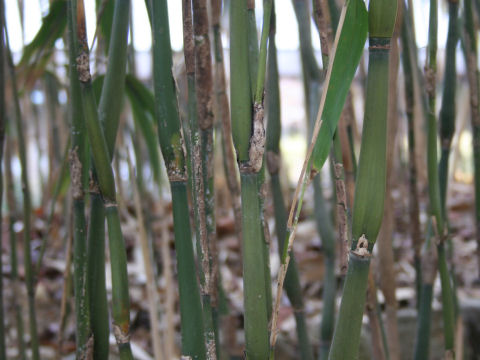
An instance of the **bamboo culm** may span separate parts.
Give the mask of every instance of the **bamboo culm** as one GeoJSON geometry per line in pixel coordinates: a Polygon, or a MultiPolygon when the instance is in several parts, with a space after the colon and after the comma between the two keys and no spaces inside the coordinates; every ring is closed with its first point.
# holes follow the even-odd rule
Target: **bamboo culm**
{"type": "Polygon", "coordinates": [[[6,46],[6,55],[8,68],[10,72],[10,76],[12,87],[12,91],[14,95],[14,110],[19,149],[19,155],[21,167],[21,177],[23,196],[24,232],[23,246],[24,250],[25,282],[27,290],[29,324],[30,336],[30,344],[33,360],[39,360],[40,358],[35,305],[35,275],[32,262],[31,249],[31,212],[32,208],[27,163],[24,129],[18,94],[16,73],[8,40],[8,36],[5,30],[6,46]]]}
{"type": "MultiPolygon", "coordinates": [[[[281,160],[279,147],[281,131],[280,103],[279,80],[277,58],[275,42],[275,22],[274,13],[272,10],[272,17],[268,51],[267,77],[266,88],[266,113],[268,120],[267,124],[266,155],[267,168],[270,175],[271,188],[274,206],[275,222],[278,244],[279,256],[282,256],[287,231],[286,227],[287,215],[280,180],[280,174],[281,160]]],[[[298,341],[302,359],[313,359],[313,351],[308,336],[308,331],[306,327],[304,304],[299,276],[298,269],[293,253],[292,252],[290,266],[287,272],[284,285],[286,293],[293,308],[294,308],[298,341]]]]}
{"type": "Polygon", "coordinates": [[[388,101],[388,78],[390,39],[392,35],[396,16],[396,2],[378,0],[369,2],[369,59],[362,141],[355,192],[352,227],[352,243],[340,309],[330,352],[329,359],[352,359],[356,357],[359,345],[361,322],[363,314],[371,254],[380,228],[383,212],[386,181],[386,124],[388,101]]]}
{"type": "Polygon", "coordinates": [[[179,289],[182,342],[182,355],[202,360],[206,358],[203,314],[200,293],[196,273],[187,194],[187,177],[185,155],[183,151],[180,120],[178,110],[176,91],[172,78],[172,53],[170,41],[167,1],[163,0],[154,0],[152,4],[153,58],[153,66],[155,101],[155,114],[158,124],[158,133],[161,150],[164,158],[172,194],[173,215],[179,289]]]}

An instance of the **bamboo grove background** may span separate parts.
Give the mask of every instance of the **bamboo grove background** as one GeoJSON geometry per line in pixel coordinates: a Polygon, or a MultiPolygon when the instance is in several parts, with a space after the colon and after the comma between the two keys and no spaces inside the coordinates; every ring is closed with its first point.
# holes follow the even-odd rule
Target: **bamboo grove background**
{"type": "MultiPolygon", "coordinates": [[[[288,5],[297,21],[285,24],[276,17],[276,10],[286,8],[288,0],[229,0],[180,0],[183,50],[173,52],[168,1],[162,0],[139,2],[146,10],[153,43],[146,60],[137,54],[133,42],[135,28],[130,0],[95,0],[96,19],[87,18],[84,0],[52,0],[47,3],[40,28],[31,42],[22,41],[20,53],[11,54],[10,20],[0,0],[0,198],[1,204],[0,359],[153,359],[411,359],[475,359],[480,357],[480,103],[478,45],[480,6],[479,0],[430,0],[415,8],[411,0],[292,0],[288,5]],[[299,50],[293,58],[276,49],[281,40],[276,30],[297,27],[299,50]],[[429,21],[427,34],[415,29],[415,15],[429,21]],[[448,22],[445,44],[439,42],[439,29],[448,22]],[[426,49],[416,46],[419,35],[429,40],[426,49]],[[87,23],[95,25],[94,39],[88,39],[87,23]],[[428,14],[413,14],[417,8],[428,9],[428,14]]],[[[24,39],[28,10],[21,0],[16,2],[24,39]]]]}

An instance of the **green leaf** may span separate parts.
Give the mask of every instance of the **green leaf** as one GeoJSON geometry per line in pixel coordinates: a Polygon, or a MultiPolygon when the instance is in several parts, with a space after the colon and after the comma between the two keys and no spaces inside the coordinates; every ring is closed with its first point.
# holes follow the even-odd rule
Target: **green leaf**
{"type": "Polygon", "coordinates": [[[67,21],[67,0],[56,0],[51,3],[48,13],[42,20],[42,25],[34,38],[24,49],[22,57],[19,66],[32,66],[29,72],[34,71],[37,73],[42,71],[48,63],[48,60],[53,53],[53,50],[56,40],[60,38],[65,32],[67,21]]]}
{"type": "Polygon", "coordinates": [[[343,23],[340,34],[336,34],[336,46],[334,52],[331,57],[332,65],[327,74],[326,85],[327,83],[326,94],[322,94],[323,106],[323,110],[321,116],[322,122],[313,153],[313,171],[320,171],[328,156],[331,148],[331,143],[349,90],[359,62],[363,52],[368,30],[368,14],[363,0],[348,0],[342,13],[340,23],[343,23]]]}
{"type": "Polygon", "coordinates": [[[159,147],[155,128],[154,127],[154,97],[151,91],[147,88],[137,79],[131,75],[127,75],[125,91],[131,105],[133,117],[145,140],[155,181],[158,183],[160,182],[160,160],[159,147]]]}

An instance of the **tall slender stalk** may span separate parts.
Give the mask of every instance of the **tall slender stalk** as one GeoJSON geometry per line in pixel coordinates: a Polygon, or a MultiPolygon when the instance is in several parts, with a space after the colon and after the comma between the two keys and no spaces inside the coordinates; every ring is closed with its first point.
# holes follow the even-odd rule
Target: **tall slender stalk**
{"type": "MultiPolygon", "coordinates": [[[[465,0],[465,8],[464,12],[465,20],[465,27],[464,31],[465,37],[465,52],[468,75],[468,79],[470,91],[470,101],[472,132],[472,143],[473,151],[474,173],[475,203],[476,238],[477,242],[477,255],[480,263],[480,111],[479,107],[480,101],[480,96],[478,62],[477,37],[476,39],[475,25],[472,10],[472,5],[471,0],[465,0]]],[[[478,277],[480,278],[480,267],[478,277]]]]}
{"type": "Polygon", "coordinates": [[[319,108],[312,134],[312,138],[304,161],[294,196],[288,220],[288,239],[283,250],[282,261],[277,282],[277,297],[272,319],[270,345],[273,350],[276,340],[276,329],[282,289],[290,258],[289,253],[292,249],[306,188],[312,177],[322,168],[331,147],[331,141],[346,98],[352,80],[360,59],[366,39],[368,26],[368,17],[364,2],[357,0],[348,0],[344,6],[333,48],[332,59],[329,63],[325,81],[326,90],[322,94],[319,108]]]}
{"type": "Polygon", "coordinates": [[[218,259],[216,248],[215,202],[214,193],[214,141],[213,137],[214,123],[214,117],[212,105],[213,89],[211,50],[209,35],[209,26],[206,0],[193,0],[193,30],[195,38],[195,60],[196,68],[195,75],[196,79],[195,84],[196,89],[198,120],[202,141],[201,158],[204,189],[204,195],[206,230],[207,239],[209,275],[209,285],[206,289],[209,299],[204,298],[204,311],[207,305],[211,307],[211,320],[204,314],[205,318],[207,349],[209,359],[219,355],[219,346],[218,341],[219,337],[216,319],[218,318],[218,259]],[[206,322],[211,321],[211,325],[206,322]]]}
{"type": "Polygon", "coordinates": [[[434,231],[438,241],[437,247],[438,257],[438,267],[442,288],[442,312],[443,316],[445,345],[446,356],[453,356],[454,346],[454,313],[453,294],[450,279],[450,275],[447,267],[445,249],[445,232],[446,230],[442,207],[437,158],[437,127],[435,111],[436,80],[437,25],[438,19],[437,0],[430,0],[429,40],[428,41],[427,62],[425,68],[426,90],[428,101],[427,124],[428,133],[427,136],[427,167],[429,190],[429,210],[434,222],[434,231]]]}
{"type": "Polygon", "coordinates": [[[19,359],[26,360],[26,353],[24,335],[24,328],[22,308],[20,301],[20,282],[18,276],[18,267],[17,244],[18,239],[14,231],[15,215],[17,211],[15,196],[15,191],[12,170],[12,139],[7,136],[5,151],[5,177],[6,197],[8,213],[7,214],[9,227],[10,249],[10,261],[11,271],[10,280],[13,288],[12,295],[12,302],[15,314],[17,337],[17,342],[19,353],[19,359]]]}
{"type": "Polygon", "coordinates": [[[158,123],[158,134],[172,193],[173,214],[179,288],[182,341],[182,354],[197,359],[205,359],[206,355],[202,306],[196,274],[187,197],[187,174],[185,166],[185,155],[183,151],[179,117],[175,87],[172,81],[172,54],[170,40],[167,2],[163,0],[154,0],[152,6],[153,14],[152,18],[154,43],[153,50],[155,102],[155,110],[158,123]]]}
{"type": "Polygon", "coordinates": [[[93,352],[93,338],[90,327],[90,319],[89,296],[87,284],[87,241],[85,211],[85,197],[84,190],[86,186],[86,178],[84,169],[87,157],[87,149],[81,93],[76,66],[76,51],[74,39],[75,34],[73,26],[71,3],[69,2],[68,15],[69,38],[70,92],[70,107],[69,111],[71,126],[72,145],[70,152],[70,162],[71,186],[73,198],[74,238],[74,282],[76,325],[77,358],[86,358],[93,352]]]}
{"type": "Polygon", "coordinates": [[[415,138],[414,115],[415,102],[414,81],[414,73],[417,69],[416,60],[416,45],[411,36],[412,29],[411,25],[412,21],[410,9],[407,9],[404,0],[402,0],[403,14],[403,19],[401,32],[402,52],[402,62],[405,85],[404,84],[408,134],[408,162],[409,210],[410,233],[412,240],[414,252],[414,260],[417,307],[419,307],[422,282],[421,269],[421,235],[419,215],[418,193],[417,182],[417,172],[415,152],[415,138]]]}
{"type": "Polygon", "coordinates": [[[253,359],[266,359],[269,353],[268,338],[268,302],[266,284],[266,268],[263,233],[258,192],[259,173],[262,167],[264,154],[265,134],[263,123],[263,93],[266,64],[266,49],[272,2],[268,1],[264,5],[264,22],[263,26],[253,110],[251,101],[252,87],[251,73],[249,69],[249,65],[247,24],[247,1],[241,0],[230,3],[230,18],[231,42],[238,45],[230,48],[232,126],[234,144],[236,148],[241,181],[243,253],[243,265],[246,349],[247,357],[253,359]]]}
{"type": "MultiPolygon", "coordinates": [[[[198,253],[201,265],[200,280],[203,309],[207,355],[208,359],[216,358],[215,328],[214,327],[212,302],[216,288],[211,265],[212,259],[210,238],[207,229],[207,186],[208,177],[205,173],[208,167],[206,163],[211,154],[207,156],[205,151],[208,147],[204,142],[210,142],[210,149],[213,139],[213,133],[209,134],[214,122],[210,119],[211,111],[206,104],[210,101],[211,77],[206,76],[206,62],[210,63],[209,50],[204,47],[206,42],[209,46],[208,35],[197,29],[195,36],[198,43],[194,42],[194,27],[199,26],[203,29],[206,18],[198,25],[199,19],[195,23],[192,19],[192,0],[184,0],[182,3],[185,65],[186,67],[188,92],[189,148],[191,175],[192,193],[198,253]],[[205,53],[209,54],[204,60],[205,53]],[[207,88],[210,82],[210,89],[207,88]],[[202,33],[197,35],[197,31],[202,33]]],[[[197,9],[202,13],[207,9],[196,2],[197,9]]]]}
{"type": "Polygon", "coordinates": [[[33,360],[39,360],[40,358],[35,305],[35,295],[34,288],[35,276],[31,256],[31,215],[32,210],[28,171],[27,165],[26,148],[24,133],[24,128],[18,95],[16,73],[8,40],[8,36],[6,33],[6,54],[7,62],[10,73],[10,77],[14,99],[14,110],[21,168],[21,177],[23,196],[24,232],[23,244],[24,252],[25,282],[27,290],[28,310],[32,356],[33,360]]]}
{"type": "MultiPolygon", "coordinates": [[[[85,17],[82,0],[73,3],[72,10],[72,19],[76,27],[75,49],[77,49],[77,70],[81,88],[82,102],[84,110],[85,124],[92,149],[93,159],[96,171],[96,176],[105,208],[109,237],[109,245],[112,273],[112,300],[113,330],[118,346],[121,359],[132,359],[129,336],[129,327],[130,323],[129,314],[129,302],[127,264],[124,241],[120,226],[120,221],[117,202],[114,177],[110,162],[111,158],[106,139],[99,118],[94,97],[89,66],[89,56],[86,36],[85,17]]],[[[128,11],[129,5],[128,0],[126,9],[116,7],[116,11],[128,11]]],[[[122,2],[116,2],[117,7],[122,2]]]]}
{"type": "Polygon", "coordinates": [[[445,206],[446,204],[446,193],[448,177],[448,166],[451,143],[455,130],[455,114],[456,108],[455,104],[456,86],[456,47],[458,40],[458,17],[459,1],[455,0],[448,1],[449,13],[449,20],[446,49],[445,62],[444,82],[441,108],[439,116],[440,124],[440,129],[441,157],[438,165],[440,192],[443,216],[447,218],[445,206]]]}
{"type": "MultiPolygon", "coordinates": [[[[108,356],[109,348],[109,331],[107,298],[105,286],[105,210],[95,175],[89,190],[91,199],[88,232],[88,280],[90,297],[91,317],[91,324],[94,337],[94,351],[95,357],[103,358],[108,356]]],[[[115,1],[113,13],[112,27],[110,39],[107,39],[109,44],[108,51],[109,64],[103,85],[98,110],[99,117],[103,129],[111,162],[113,157],[122,102],[127,58],[127,45],[129,10],[129,0],[115,1]]],[[[92,166],[92,174],[96,171],[92,166]]]]}
{"type": "Polygon", "coordinates": [[[154,356],[156,360],[160,360],[164,359],[160,335],[157,304],[159,303],[157,289],[156,281],[154,274],[150,248],[148,243],[147,234],[141,201],[139,187],[135,179],[135,175],[129,154],[127,154],[127,159],[130,177],[133,183],[133,194],[135,210],[137,219],[140,242],[144,265],[144,269],[146,277],[147,283],[146,285],[151,325],[151,336],[154,352],[154,356]]]}
{"type": "MultiPolygon", "coordinates": [[[[280,103],[279,80],[277,58],[277,51],[275,43],[275,19],[273,11],[269,39],[266,92],[266,106],[268,122],[267,124],[266,154],[267,168],[270,175],[275,217],[275,223],[278,242],[279,255],[282,256],[283,249],[286,236],[286,227],[287,215],[280,182],[280,169],[281,165],[280,148],[281,123],[280,108],[280,103]]],[[[297,327],[296,327],[299,346],[302,359],[313,359],[313,354],[308,335],[308,331],[306,325],[304,305],[301,286],[296,262],[292,252],[292,256],[291,264],[287,272],[284,286],[288,297],[294,311],[297,327]]]]}
{"type": "Polygon", "coordinates": [[[354,359],[358,351],[361,323],[364,307],[371,253],[382,221],[386,180],[386,125],[389,85],[388,73],[390,42],[396,18],[396,1],[370,1],[369,8],[369,58],[364,120],[362,138],[362,145],[360,154],[353,212],[352,233],[353,239],[350,254],[348,267],[338,319],[329,356],[330,359],[354,359]]]}
{"type": "Polygon", "coordinates": [[[396,175],[395,170],[395,158],[396,140],[398,129],[398,83],[399,59],[399,48],[398,44],[399,33],[403,19],[402,7],[402,3],[397,3],[398,14],[394,32],[391,43],[391,50],[389,68],[389,91],[387,121],[387,149],[386,174],[387,172],[385,203],[384,213],[382,225],[379,232],[378,251],[379,260],[378,264],[379,278],[379,286],[385,298],[385,336],[387,340],[386,353],[387,358],[394,360],[399,360],[400,356],[400,349],[397,316],[397,310],[398,306],[396,296],[396,275],[394,267],[395,263],[393,246],[394,228],[394,200],[392,196],[396,175]]]}
{"type": "Polygon", "coordinates": [[[240,187],[237,175],[236,163],[236,156],[234,152],[230,118],[230,112],[226,87],[224,62],[220,23],[221,4],[221,0],[212,0],[212,23],[214,39],[214,54],[215,64],[214,71],[215,93],[215,116],[220,119],[221,125],[222,149],[224,161],[225,173],[227,180],[227,185],[229,189],[232,200],[232,204],[235,222],[235,231],[239,239],[241,239],[241,223],[242,219],[240,197],[240,187]]]}
{"type": "MultiPolygon", "coordinates": [[[[6,117],[7,113],[5,103],[5,66],[4,62],[5,58],[4,25],[5,19],[5,12],[4,3],[3,0],[0,3],[0,224],[3,220],[2,213],[3,187],[3,172],[1,168],[3,157],[5,137],[6,122],[6,117]]],[[[0,358],[6,359],[5,325],[4,308],[3,276],[0,280],[0,358]]],[[[0,258],[0,274],[3,274],[3,262],[0,258]]],[[[4,243],[2,241],[2,234],[0,234],[0,243],[4,243]]]]}
{"type": "MultiPolygon", "coordinates": [[[[258,64],[265,66],[267,53],[266,49],[259,49],[258,42],[258,37],[255,14],[255,0],[248,0],[247,5],[248,13],[247,17],[248,25],[249,65],[250,81],[251,85],[250,89],[254,103],[257,101],[256,98],[263,100],[263,85],[265,77],[265,73],[262,74],[258,64]],[[262,94],[257,94],[257,88],[262,90],[262,94]],[[264,77],[259,79],[259,75],[264,77]]],[[[270,321],[272,310],[272,291],[270,275],[270,236],[268,226],[265,220],[265,200],[266,194],[265,173],[265,162],[262,158],[262,165],[258,173],[258,177],[257,181],[260,211],[262,233],[262,249],[264,260],[265,272],[264,270],[267,311],[268,320],[270,321]]],[[[264,6],[263,17],[264,23],[271,20],[265,17],[270,15],[271,10],[268,9],[268,1],[264,1],[264,6]]],[[[262,37],[260,47],[266,46],[268,34],[262,33],[262,37]]]]}

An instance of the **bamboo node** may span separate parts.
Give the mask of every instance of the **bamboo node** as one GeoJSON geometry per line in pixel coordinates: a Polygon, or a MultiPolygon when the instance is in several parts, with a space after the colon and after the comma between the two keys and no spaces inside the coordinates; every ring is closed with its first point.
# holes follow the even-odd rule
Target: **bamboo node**
{"type": "Polygon", "coordinates": [[[352,251],[355,255],[357,255],[361,257],[369,257],[372,255],[371,254],[368,249],[368,241],[364,234],[362,234],[362,235],[358,240],[356,247],[356,249],[352,251]]]}
{"type": "Polygon", "coordinates": [[[121,327],[114,323],[113,326],[113,330],[116,341],[118,345],[123,344],[128,344],[130,341],[130,335],[127,331],[126,334],[121,328],[121,327]]]}
{"type": "Polygon", "coordinates": [[[168,178],[170,182],[183,182],[187,180],[187,178],[185,172],[181,171],[175,164],[169,164],[168,168],[167,169],[168,178]]]}
{"type": "Polygon", "coordinates": [[[77,66],[78,77],[80,82],[85,83],[91,81],[91,77],[89,63],[89,58],[88,54],[84,51],[82,51],[76,60],[77,66]]]}

